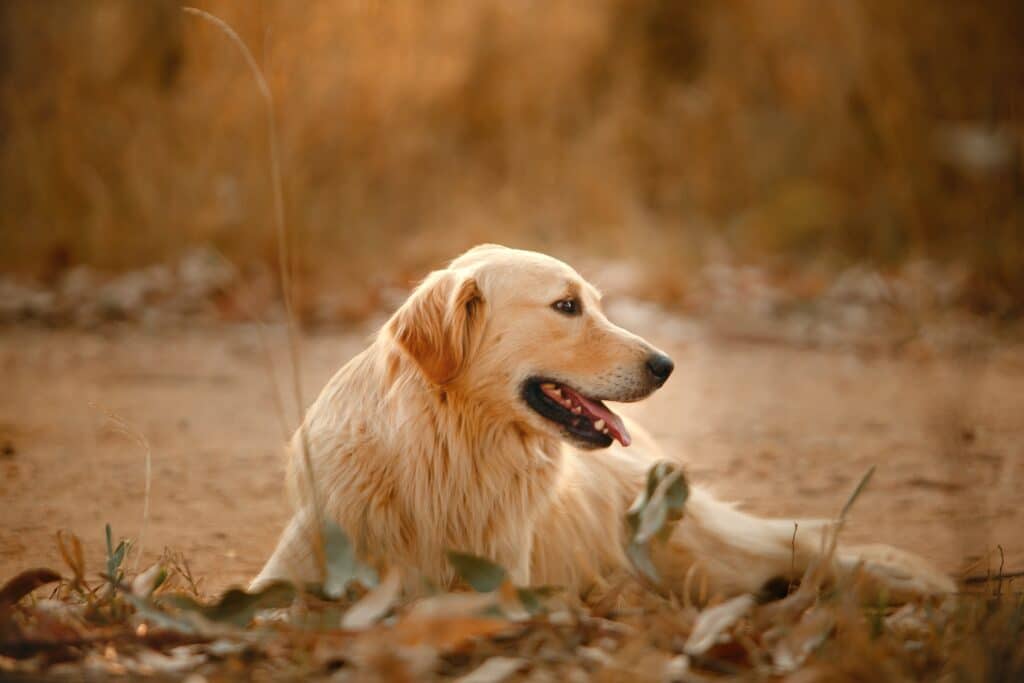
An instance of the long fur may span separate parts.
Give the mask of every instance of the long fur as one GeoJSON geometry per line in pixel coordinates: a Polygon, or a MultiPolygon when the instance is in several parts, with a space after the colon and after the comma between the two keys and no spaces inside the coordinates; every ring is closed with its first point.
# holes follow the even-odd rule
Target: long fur
{"type": "MultiPolygon", "coordinates": [[[[310,408],[290,447],[289,484],[297,504],[309,499],[298,449],[308,446],[321,512],[344,528],[365,561],[408,568],[410,585],[421,575],[445,586],[455,580],[444,551],[456,549],[490,558],[506,567],[518,584],[555,584],[580,589],[629,569],[623,519],[650,466],[666,457],[639,425],[627,423],[635,441],[630,448],[582,449],[565,440],[556,428],[525,406],[518,394],[521,380],[531,373],[555,373],[592,394],[615,400],[638,400],[654,389],[642,380],[642,362],[653,349],[647,342],[611,324],[600,313],[599,294],[566,265],[547,256],[489,245],[471,250],[444,269],[431,274],[377,335],[369,347],[336,373],[310,408]],[[564,322],[547,307],[563,290],[580,297],[587,319],[564,322]]],[[[794,537],[794,521],[762,519],[747,514],[693,486],[683,518],[653,557],[670,590],[681,592],[695,570],[710,593],[756,592],[772,578],[797,579],[821,550],[822,522],[801,522],[794,537]]],[[[952,581],[919,558],[882,546],[838,553],[829,571],[861,569],[893,599],[954,589],[952,581]]],[[[274,552],[252,585],[256,588],[274,579],[315,580],[321,577],[314,551],[313,512],[300,504],[274,552]]]]}

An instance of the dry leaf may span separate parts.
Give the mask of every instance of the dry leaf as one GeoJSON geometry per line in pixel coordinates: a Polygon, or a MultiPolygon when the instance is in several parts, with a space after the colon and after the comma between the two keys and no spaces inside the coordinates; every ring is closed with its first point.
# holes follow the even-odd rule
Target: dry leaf
{"type": "Polygon", "coordinates": [[[136,576],[131,584],[131,589],[133,594],[141,597],[149,597],[153,592],[163,581],[166,577],[166,570],[164,566],[158,562],[136,576]]]}
{"type": "Polygon", "coordinates": [[[722,635],[748,613],[755,604],[753,595],[745,594],[732,599],[714,607],[706,609],[699,613],[692,632],[684,647],[685,653],[692,656],[703,654],[718,642],[722,635]]]}
{"type": "Polygon", "coordinates": [[[483,617],[457,617],[451,618],[439,617],[431,619],[423,619],[407,618],[399,623],[394,629],[395,637],[401,644],[411,646],[424,645],[443,650],[455,649],[472,639],[495,634],[515,627],[511,623],[503,619],[483,617]]]}
{"type": "Polygon", "coordinates": [[[458,683],[499,683],[529,665],[526,659],[503,657],[491,657],[475,670],[457,679],[458,683]]]}
{"type": "Polygon", "coordinates": [[[816,607],[808,610],[794,628],[779,640],[773,651],[773,660],[776,670],[780,673],[786,673],[794,671],[803,665],[808,656],[812,652],[826,640],[835,626],[835,615],[833,611],[824,608],[816,607]]]}
{"type": "Polygon", "coordinates": [[[346,612],[341,623],[343,628],[353,630],[363,629],[372,625],[388,612],[399,595],[401,588],[401,572],[396,568],[392,568],[381,583],[368,592],[362,599],[346,612]]]}
{"type": "Polygon", "coordinates": [[[44,585],[61,580],[61,575],[45,567],[23,571],[7,582],[0,589],[0,612],[12,606],[34,590],[44,585]]]}

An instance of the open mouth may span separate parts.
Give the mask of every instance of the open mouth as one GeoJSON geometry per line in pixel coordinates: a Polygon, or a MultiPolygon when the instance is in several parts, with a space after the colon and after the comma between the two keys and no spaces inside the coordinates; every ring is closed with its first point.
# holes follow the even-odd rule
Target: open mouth
{"type": "Polygon", "coordinates": [[[625,446],[630,446],[631,438],[621,418],[613,412],[599,399],[586,396],[566,385],[547,379],[530,379],[523,386],[523,397],[527,404],[543,417],[559,425],[567,435],[588,445],[604,448],[611,445],[613,439],[625,446]]]}

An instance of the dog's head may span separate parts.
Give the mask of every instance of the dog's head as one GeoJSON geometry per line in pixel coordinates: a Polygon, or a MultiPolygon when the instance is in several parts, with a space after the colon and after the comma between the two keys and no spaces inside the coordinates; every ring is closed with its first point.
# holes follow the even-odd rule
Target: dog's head
{"type": "Polygon", "coordinates": [[[494,410],[490,412],[537,431],[555,433],[583,447],[604,448],[615,439],[628,446],[631,439],[621,419],[602,402],[641,400],[663,384],[674,369],[670,358],[639,337],[611,323],[601,311],[600,294],[567,264],[545,255],[486,244],[466,252],[444,269],[430,274],[389,321],[385,330],[414,361],[429,382],[494,410]]]}

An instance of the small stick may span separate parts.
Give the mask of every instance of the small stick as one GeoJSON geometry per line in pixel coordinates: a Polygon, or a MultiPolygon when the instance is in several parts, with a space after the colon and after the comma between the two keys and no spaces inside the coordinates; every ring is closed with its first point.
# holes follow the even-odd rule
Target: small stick
{"type": "Polygon", "coordinates": [[[984,584],[995,579],[1001,581],[1005,579],[1010,579],[1024,577],[1024,570],[1008,572],[1001,572],[995,575],[988,574],[984,575],[973,575],[965,577],[961,580],[963,584],[971,585],[984,584]]]}
{"type": "Polygon", "coordinates": [[[238,48],[250,69],[261,95],[265,108],[271,171],[271,190],[273,199],[274,219],[278,243],[279,268],[282,281],[282,292],[287,322],[288,342],[292,372],[292,386],[298,418],[298,425],[300,454],[307,480],[308,492],[308,505],[311,509],[315,523],[312,532],[313,550],[320,566],[324,568],[326,561],[322,530],[323,523],[311,461],[309,444],[303,414],[300,367],[298,322],[293,309],[290,247],[285,220],[283,185],[273,97],[267,80],[247,45],[239,35],[227,22],[213,14],[190,6],[184,6],[183,12],[200,18],[214,25],[226,35],[238,48]]]}
{"type": "Polygon", "coordinates": [[[996,598],[1000,597],[1002,592],[1002,584],[1005,558],[1003,549],[1001,544],[997,544],[1000,556],[1000,563],[998,575],[998,581],[996,591],[996,598]]]}
{"type": "MultiPolygon", "coordinates": [[[[150,512],[151,485],[152,475],[152,449],[146,437],[139,431],[135,429],[124,419],[114,412],[104,408],[100,408],[117,431],[137,443],[145,451],[145,471],[143,509],[142,522],[138,537],[138,541],[132,571],[137,573],[144,549],[144,545],[150,512]]],[[[92,408],[97,408],[96,404],[92,404],[92,408]]]]}
{"type": "Polygon", "coordinates": [[[794,522],[794,528],[791,540],[791,572],[788,584],[788,593],[792,592],[794,587],[794,583],[796,580],[796,560],[795,562],[796,550],[795,541],[798,529],[798,522],[794,522]]]}

